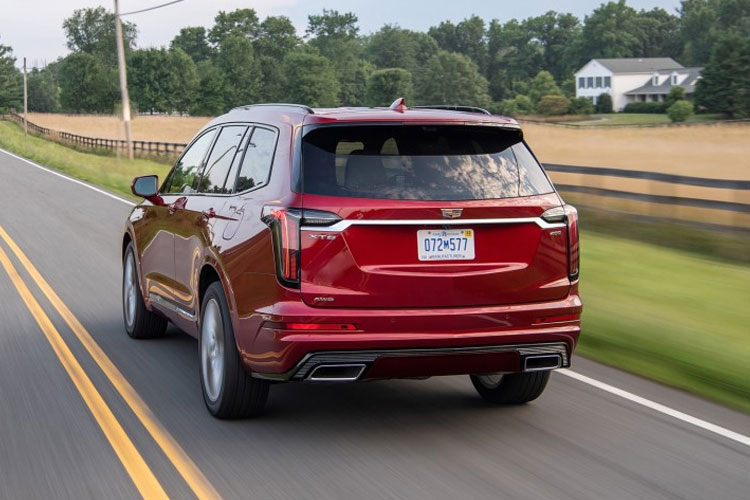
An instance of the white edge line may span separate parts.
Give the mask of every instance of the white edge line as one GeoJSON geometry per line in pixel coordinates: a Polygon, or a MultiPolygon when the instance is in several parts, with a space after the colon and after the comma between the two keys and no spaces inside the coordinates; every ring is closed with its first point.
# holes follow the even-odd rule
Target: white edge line
{"type": "Polygon", "coordinates": [[[10,152],[0,147],[0,152],[40,169],[69,181],[80,185],[131,206],[135,206],[136,204],[130,201],[87,183],[38,164],[32,161],[10,152]]]}
{"type": "Polygon", "coordinates": [[[750,437],[738,433],[690,415],[650,400],[581,374],[567,369],[557,371],[561,374],[625,399],[663,414],[737,442],[750,447],[750,437]]]}
{"type": "MultiPolygon", "coordinates": [[[[567,369],[557,371],[563,375],[569,377],[604,391],[684,422],[750,447],[750,437],[741,434],[666,406],[597,380],[567,369]]],[[[135,206],[136,204],[132,202],[82,181],[40,165],[32,161],[0,148],[1,152],[35,167],[69,181],[80,185],[128,205],[135,206]]]]}

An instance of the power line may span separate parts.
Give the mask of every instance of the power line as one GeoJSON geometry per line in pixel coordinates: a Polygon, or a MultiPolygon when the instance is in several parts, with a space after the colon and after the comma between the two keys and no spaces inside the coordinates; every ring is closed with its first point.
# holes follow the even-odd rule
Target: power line
{"type": "Polygon", "coordinates": [[[133,11],[128,12],[120,14],[120,17],[154,10],[181,2],[185,0],[174,0],[169,2],[155,6],[139,10],[133,11]]]}

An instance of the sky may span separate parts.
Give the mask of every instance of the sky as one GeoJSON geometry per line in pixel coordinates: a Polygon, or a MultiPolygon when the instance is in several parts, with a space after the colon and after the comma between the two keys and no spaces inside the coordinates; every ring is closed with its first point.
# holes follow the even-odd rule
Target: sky
{"type": "MultiPolygon", "coordinates": [[[[185,0],[180,3],[157,10],[129,16],[128,20],[136,23],[139,30],[138,47],[166,46],[182,27],[192,25],[211,26],[215,15],[220,10],[230,11],[239,8],[254,8],[261,19],[270,15],[284,15],[291,19],[300,34],[304,33],[308,15],[318,13],[325,9],[354,12],[359,18],[360,31],[364,34],[375,32],[385,24],[397,24],[403,28],[424,31],[444,20],[456,22],[475,14],[488,21],[495,18],[504,22],[513,18],[521,19],[538,15],[550,10],[573,13],[581,19],[601,4],[603,0],[579,0],[564,2],[552,0],[529,0],[517,1],[495,0],[225,0],[185,0]]],[[[29,66],[40,66],[68,53],[61,22],[76,9],[102,5],[109,9],[113,8],[113,1],[81,0],[0,0],[0,44],[12,46],[18,65],[23,57],[27,57],[29,66]]],[[[660,7],[674,14],[679,5],[679,0],[628,0],[628,4],[636,9],[660,7]]],[[[122,12],[137,10],[164,3],[168,0],[120,0],[122,12]]]]}

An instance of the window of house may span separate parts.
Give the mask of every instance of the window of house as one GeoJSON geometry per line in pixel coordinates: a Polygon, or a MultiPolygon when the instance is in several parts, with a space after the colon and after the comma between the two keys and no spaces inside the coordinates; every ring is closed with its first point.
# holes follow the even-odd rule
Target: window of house
{"type": "Polygon", "coordinates": [[[652,85],[656,86],[659,85],[659,76],[658,74],[654,74],[652,78],[652,85]]]}
{"type": "Polygon", "coordinates": [[[587,88],[593,88],[594,86],[594,77],[587,77],[587,88]]]}
{"type": "Polygon", "coordinates": [[[677,74],[673,74],[672,76],[671,74],[671,85],[677,85],[677,74]]]}
{"type": "Polygon", "coordinates": [[[606,88],[610,88],[611,86],[611,77],[609,76],[605,76],[604,79],[604,87],[606,88]]]}
{"type": "Polygon", "coordinates": [[[596,89],[597,88],[601,88],[602,86],[602,77],[596,77],[595,82],[596,89]]]}
{"type": "Polygon", "coordinates": [[[579,77],[578,80],[578,88],[581,89],[585,88],[585,78],[583,77],[579,77]]]}
{"type": "Polygon", "coordinates": [[[267,184],[272,165],[276,142],[276,133],[269,129],[256,127],[253,132],[249,142],[247,145],[246,151],[238,177],[235,191],[240,192],[259,187],[267,184]]]}
{"type": "Polygon", "coordinates": [[[248,128],[247,126],[227,126],[222,128],[209,156],[203,171],[198,187],[198,191],[202,193],[230,193],[234,182],[229,183],[225,190],[225,185],[229,171],[241,142],[248,128]]]}

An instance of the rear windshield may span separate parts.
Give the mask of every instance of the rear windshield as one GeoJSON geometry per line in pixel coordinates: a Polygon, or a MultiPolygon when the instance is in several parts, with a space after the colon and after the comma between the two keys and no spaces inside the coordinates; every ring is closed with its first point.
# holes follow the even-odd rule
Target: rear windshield
{"type": "Polygon", "coordinates": [[[413,200],[477,200],[529,196],[553,192],[553,188],[540,166],[523,143],[520,131],[484,126],[448,126],[379,125],[373,126],[321,127],[304,136],[302,150],[302,193],[346,197],[413,200]]]}

